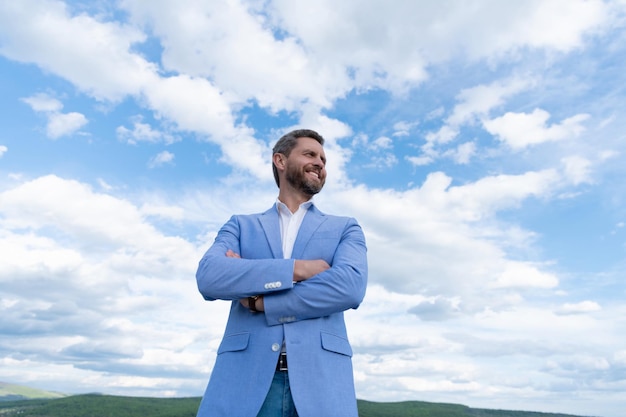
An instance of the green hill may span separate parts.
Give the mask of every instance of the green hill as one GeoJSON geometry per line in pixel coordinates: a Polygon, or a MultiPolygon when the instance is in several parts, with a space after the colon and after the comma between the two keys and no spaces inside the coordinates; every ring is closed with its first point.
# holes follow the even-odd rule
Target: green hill
{"type": "MultiPolygon", "coordinates": [[[[200,401],[199,397],[187,398],[162,398],[128,397],[93,394],[86,394],[54,399],[40,399],[0,402],[0,416],[5,417],[129,417],[195,417],[200,401]]],[[[476,409],[460,405],[411,401],[390,403],[381,403],[359,400],[359,417],[576,417],[571,415],[561,414],[498,410],[476,409]]]]}
{"type": "Polygon", "coordinates": [[[65,396],[64,394],[40,390],[24,386],[0,382],[0,401],[7,401],[31,399],[39,399],[60,398],[65,396]]]}

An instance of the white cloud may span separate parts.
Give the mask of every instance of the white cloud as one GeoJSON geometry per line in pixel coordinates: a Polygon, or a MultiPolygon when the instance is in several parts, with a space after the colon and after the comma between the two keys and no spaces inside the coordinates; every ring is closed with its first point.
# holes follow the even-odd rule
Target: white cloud
{"type": "MultiPolygon", "coordinates": [[[[431,320],[422,320],[409,312],[412,306],[433,303],[434,299],[425,299],[419,296],[404,296],[389,292],[379,286],[372,286],[365,302],[355,314],[347,314],[351,331],[354,350],[355,376],[358,397],[382,401],[399,401],[427,398],[431,401],[448,401],[463,393],[464,403],[476,407],[480,404],[502,409],[529,409],[528,399],[533,397],[532,391],[559,397],[562,389],[570,393],[573,388],[578,394],[589,398],[581,401],[580,406],[595,406],[593,390],[574,388],[582,379],[608,385],[620,392],[621,383],[610,383],[613,374],[622,370],[625,356],[622,351],[602,348],[620,339],[612,336],[609,341],[589,338],[588,334],[614,333],[614,323],[603,325],[604,317],[596,319],[587,314],[569,315],[555,315],[551,310],[534,307],[528,302],[512,304],[500,311],[485,310],[471,319],[467,316],[454,314],[454,307],[445,307],[443,300],[438,310],[431,310],[431,320]],[[444,317],[449,313],[454,318],[443,323],[434,319],[444,317]],[[575,361],[584,357],[585,366],[577,367],[575,361]],[[520,366],[522,361],[534,364],[529,368],[520,366]],[[576,370],[582,368],[590,370],[576,375],[576,370]],[[602,373],[593,373],[592,369],[604,369],[602,373]],[[498,395],[484,395],[495,390],[498,395]]],[[[563,403],[548,408],[542,401],[540,408],[546,411],[559,412],[563,410],[563,403]]]]}
{"type": "Polygon", "coordinates": [[[433,162],[434,158],[430,156],[421,156],[417,157],[413,156],[407,156],[406,159],[408,161],[412,164],[416,166],[424,166],[429,164],[433,162]]]}
{"type": "Polygon", "coordinates": [[[456,97],[457,101],[452,113],[446,120],[449,125],[457,127],[464,124],[471,123],[489,114],[491,110],[504,104],[507,99],[535,85],[536,81],[528,78],[512,77],[513,78],[502,80],[498,80],[488,85],[480,85],[462,90],[456,97]]]}
{"type": "Polygon", "coordinates": [[[34,111],[44,113],[47,119],[46,134],[50,139],[57,139],[63,136],[68,136],[73,134],[78,131],[88,123],[87,119],[83,114],[76,112],[62,113],[63,105],[60,101],[46,94],[40,93],[33,96],[21,99],[25,102],[30,105],[34,111]]]}
{"type": "MultiPolygon", "coordinates": [[[[566,50],[578,46],[584,33],[600,26],[608,18],[606,5],[599,1],[588,2],[572,1],[560,4],[537,2],[501,7],[485,2],[470,6],[460,3],[451,15],[448,7],[419,2],[398,4],[393,9],[378,0],[364,2],[345,2],[338,8],[324,1],[303,8],[278,0],[267,7],[281,19],[272,22],[263,13],[251,14],[255,7],[237,2],[175,5],[167,2],[155,9],[137,1],[127,0],[121,4],[131,14],[136,24],[148,24],[165,45],[163,60],[166,68],[198,76],[208,76],[229,91],[238,92],[241,102],[253,97],[274,109],[294,109],[286,100],[300,101],[306,98],[322,105],[352,87],[346,73],[347,68],[358,68],[353,81],[357,86],[384,85],[391,87],[424,80],[426,63],[447,59],[454,50],[468,46],[482,52],[475,57],[482,57],[525,46],[566,50]],[[551,8],[561,8],[562,25],[530,34],[527,29],[529,25],[542,28],[546,23],[544,13],[551,8]],[[278,39],[271,30],[275,24],[287,30],[287,36],[278,39]],[[396,21],[393,30],[382,30],[385,21],[396,21]],[[206,36],[206,27],[214,27],[220,36],[206,36]],[[474,37],[457,36],[467,32],[468,25],[473,28],[474,37]],[[318,60],[311,64],[304,49],[318,60]],[[314,24],[310,16],[325,16],[314,24]],[[335,11],[330,17],[326,12],[330,6],[335,11]],[[511,30],[512,21],[520,31],[511,30]],[[378,33],[377,39],[371,38],[371,33],[378,33]],[[313,82],[301,82],[303,77],[313,82]]],[[[29,45],[31,27],[51,36],[49,43],[58,45],[69,40],[76,50],[94,55],[93,66],[106,82],[101,88],[122,94],[125,87],[131,92],[142,85],[138,80],[151,78],[153,70],[145,60],[127,52],[132,44],[142,42],[146,36],[133,28],[108,22],[101,22],[82,15],[71,17],[61,3],[31,1],[30,5],[8,9],[18,22],[26,10],[47,4],[50,10],[48,19],[35,19],[21,31],[23,45],[29,45]],[[118,78],[124,73],[133,75],[124,83],[118,78]],[[105,56],[114,56],[117,62],[103,62],[105,56]],[[61,32],[51,30],[65,23],[67,28],[61,32]],[[76,32],[91,35],[76,39],[76,32]],[[105,71],[115,65],[122,71],[105,71]],[[99,43],[93,39],[107,40],[99,43]]],[[[55,62],[61,73],[68,72],[81,84],[77,71],[55,62]]],[[[40,47],[29,53],[29,59],[38,54],[48,61],[54,61],[40,47]]],[[[6,52],[20,56],[17,45],[6,52]]]]}
{"type": "Polygon", "coordinates": [[[575,1],[560,0],[545,2],[536,2],[537,7],[531,12],[530,25],[526,27],[518,26],[512,31],[517,36],[524,38],[523,43],[532,47],[550,47],[562,51],[567,51],[579,47],[583,42],[583,36],[586,31],[597,30],[599,25],[607,19],[610,6],[601,1],[575,1]],[[555,27],[553,19],[555,15],[559,15],[559,20],[563,22],[563,26],[555,27]]]}
{"type": "Polygon", "coordinates": [[[89,122],[83,114],[75,112],[71,112],[69,113],[52,113],[48,115],[48,122],[46,130],[47,136],[53,139],[56,139],[63,136],[67,136],[72,134],[79,130],[89,122]]]}
{"type": "Polygon", "coordinates": [[[219,90],[208,81],[202,78],[193,78],[186,75],[180,75],[167,78],[156,79],[145,92],[148,103],[159,115],[173,121],[181,131],[195,132],[220,145],[223,152],[223,161],[237,168],[267,180],[271,179],[271,171],[257,169],[269,161],[269,147],[252,136],[253,130],[243,125],[236,125],[230,108],[219,90]]]}
{"type": "Polygon", "coordinates": [[[154,79],[144,93],[151,108],[155,109],[158,115],[173,121],[177,124],[179,129],[206,135],[215,135],[218,142],[223,137],[234,136],[237,132],[233,124],[233,117],[229,105],[223,98],[219,89],[210,82],[202,78],[195,78],[184,74],[170,77],[154,79]]]}
{"type": "Polygon", "coordinates": [[[449,319],[455,316],[459,311],[458,304],[458,300],[454,300],[437,297],[432,300],[426,300],[420,303],[408,310],[409,313],[417,315],[420,319],[428,321],[439,321],[449,319]]]}
{"type": "Polygon", "coordinates": [[[194,266],[203,252],[194,244],[179,237],[164,235],[145,219],[140,209],[130,202],[105,194],[97,193],[84,184],[51,176],[21,183],[0,192],[0,251],[6,255],[0,265],[0,281],[2,285],[2,298],[11,301],[0,305],[3,335],[11,335],[9,344],[0,342],[4,378],[48,382],[67,393],[78,390],[124,392],[124,381],[144,394],[159,395],[171,389],[190,389],[189,378],[197,378],[198,385],[205,376],[197,372],[206,355],[206,338],[219,338],[219,331],[193,329],[193,321],[186,318],[199,314],[212,314],[218,322],[223,319],[226,309],[203,305],[193,282],[194,266]],[[168,378],[149,379],[155,370],[168,368],[170,373],[168,378]],[[66,385],[69,379],[82,380],[82,388],[66,385]],[[8,361],[12,370],[19,369],[20,376],[7,369],[8,361]],[[74,366],[51,365],[71,362],[74,366]],[[112,371],[101,375],[103,369],[112,371]],[[113,336],[115,345],[109,343],[113,336]]]}
{"type": "Polygon", "coordinates": [[[254,7],[242,2],[211,2],[188,4],[165,2],[158,9],[142,2],[127,0],[122,5],[136,21],[148,24],[164,42],[163,63],[166,69],[185,73],[195,77],[205,77],[213,80],[232,95],[240,104],[254,98],[261,106],[277,111],[284,109],[292,111],[305,101],[322,106],[329,106],[327,95],[336,96],[344,91],[346,76],[338,68],[334,70],[326,63],[312,62],[298,39],[288,36],[278,39],[273,35],[271,23],[262,14],[250,14],[254,7]],[[206,36],[209,26],[218,36],[206,36]]]}
{"type": "MultiPolygon", "coordinates": [[[[421,148],[426,158],[418,159],[419,163],[425,165],[433,161],[441,155],[438,148],[455,140],[459,134],[462,126],[475,124],[479,120],[485,117],[495,108],[504,104],[508,98],[534,85],[535,80],[515,76],[508,79],[494,81],[488,85],[480,85],[462,90],[456,97],[457,104],[453,108],[452,112],[445,120],[443,125],[436,131],[431,131],[426,134],[426,142],[421,148]]],[[[467,142],[454,150],[443,151],[443,156],[452,156],[459,163],[466,163],[476,150],[467,142]]]]}
{"type": "Polygon", "coordinates": [[[565,303],[557,310],[557,314],[561,315],[580,314],[584,314],[601,310],[600,306],[597,302],[587,300],[577,303],[565,303]]]}
{"type": "Polygon", "coordinates": [[[520,175],[496,175],[483,177],[475,182],[450,188],[449,197],[455,208],[454,213],[463,219],[472,220],[478,220],[505,208],[517,207],[523,200],[529,197],[549,197],[554,190],[558,187],[561,180],[559,173],[555,170],[544,170],[535,172],[530,171],[520,175]]]}
{"type": "Polygon", "coordinates": [[[392,139],[386,136],[381,136],[371,142],[366,135],[360,134],[352,140],[352,148],[362,148],[366,150],[369,162],[363,165],[364,167],[373,168],[381,170],[396,166],[399,160],[393,152],[394,144],[392,139]]]}
{"type": "Polygon", "coordinates": [[[502,116],[494,119],[483,121],[484,126],[487,131],[508,145],[515,150],[523,149],[530,146],[552,141],[557,141],[574,138],[584,131],[585,127],[581,124],[590,117],[586,114],[580,114],[564,119],[560,124],[546,125],[550,115],[547,111],[537,108],[531,113],[518,113],[508,112],[502,116]]]}
{"type": "Polygon", "coordinates": [[[141,210],[142,213],[148,216],[157,216],[157,217],[175,220],[183,220],[185,215],[184,211],[181,207],[159,204],[146,203],[142,205],[141,210]]]}
{"type": "MultiPolygon", "coordinates": [[[[115,101],[131,96],[184,131],[195,132],[223,148],[223,161],[256,176],[267,150],[265,145],[254,138],[252,129],[236,122],[233,111],[254,101],[273,111],[302,111],[301,125],[307,124],[307,105],[318,112],[349,92],[379,87],[399,94],[427,79],[427,66],[450,59],[457,50],[466,50],[472,59],[499,59],[504,54],[528,47],[566,51],[580,46],[585,35],[600,29],[611,19],[610,6],[601,1],[535,2],[502,5],[488,1],[467,5],[461,2],[452,7],[426,2],[407,2],[391,7],[379,0],[363,2],[345,1],[340,7],[325,0],[304,7],[280,0],[261,5],[236,2],[184,3],[163,2],[158,8],[135,0],[125,0],[120,6],[131,15],[130,23],[123,24],[81,14],[74,15],[64,3],[48,0],[27,0],[2,7],[0,26],[6,35],[1,52],[11,59],[34,63],[68,80],[97,99],[115,101]],[[162,63],[171,76],[162,76],[157,65],[134,51],[134,47],[147,40],[142,28],[147,28],[158,37],[163,48],[162,63]],[[554,9],[560,9],[560,25],[551,25],[546,32],[544,14],[554,9]],[[528,27],[542,29],[531,34],[528,27]],[[473,36],[467,38],[468,28],[472,29],[473,36]],[[241,152],[242,145],[251,152],[241,152]]],[[[446,130],[431,134],[428,146],[451,141],[458,134],[454,125],[498,103],[498,99],[523,87],[526,81],[514,77],[502,83],[463,92],[446,130]]],[[[420,166],[438,158],[438,151],[409,159],[420,166]]],[[[121,135],[127,139],[130,133],[122,129],[121,135]]]]}
{"type": "Polygon", "coordinates": [[[30,105],[33,110],[37,112],[47,112],[56,113],[62,111],[63,105],[59,100],[49,96],[50,95],[42,93],[38,93],[30,97],[23,98],[22,101],[30,105]]]}
{"type": "Polygon", "coordinates": [[[100,178],[99,177],[96,181],[101,188],[103,190],[109,192],[107,191],[111,191],[115,188],[113,186],[107,183],[104,179],[100,178]]]}
{"type": "Polygon", "coordinates": [[[373,149],[389,149],[393,147],[393,142],[390,138],[383,136],[381,136],[372,142],[371,147],[373,149]]]}
{"type": "Polygon", "coordinates": [[[429,132],[426,136],[427,143],[424,147],[432,148],[434,144],[445,144],[450,142],[455,139],[459,132],[456,126],[453,127],[448,125],[444,125],[436,132],[429,132]]]}
{"type": "Polygon", "coordinates": [[[551,289],[558,283],[554,275],[543,270],[543,265],[514,264],[503,248],[525,247],[532,241],[528,232],[497,224],[494,219],[498,211],[514,208],[530,197],[548,197],[562,183],[557,171],[548,170],[520,175],[486,177],[472,183],[451,187],[452,179],[441,172],[430,174],[421,186],[402,192],[385,189],[349,188],[319,196],[319,202],[331,212],[349,213],[359,219],[366,233],[370,258],[370,281],[394,292],[446,299],[459,297],[458,314],[468,314],[488,308],[499,309],[509,301],[500,294],[496,295],[492,291],[507,291],[511,296],[535,288],[551,289]],[[528,281],[515,280],[526,272],[528,281]],[[373,206],[377,207],[376,211],[369,210],[373,206]]]}
{"type": "MultiPolygon", "coordinates": [[[[194,132],[222,146],[224,155],[224,161],[253,175],[262,172],[261,178],[270,180],[270,176],[257,168],[268,159],[261,159],[267,152],[266,146],[252,137],[252,130],[244,125],[236,126],[230,105],[237,102],[232,93],[226,94],[207,79],[183,74],[161,77],[155,64],[149,62],[141,56],[131,51],[134,44],[145,40],[145,35],[135,28],[114,22],[103,22],[85,15],[72,16],[63,3],[43,0],[29,0],[10,6],[2,4],[5,13],[0,13],[0,21],[3,33],[11,33],[2,49],[2,53],[13,59],[25,62],[33,62],[69,80],[82,90],[99,99],[115,101],[132,95],[153,110],[156,116],[165,118],[174,123],[179,130],[194,132]]],[[[176,5],[187,16],[192,16],[194,12],[176,5]]],[[[71,116],[73,123],[79,121],[75,116],[71,116]]],[[[191,21],[185,20],[184,24],[189,27],[191,21]]]]}
{"type": "Polygon", "coordinates": [[[113,22],[101,22],[85,14],[71,16],[65,3],[59,1],[37,0],[26,0],[9,4],[5,3],[1,6],[0,25],[7,36],[2,47],[2,53],[9,58],[26,63],[36,63],[43,68],[69,80],[83,90],[89,92],[99,99],[118,100],[129,94],[137,93],[149,78],[154,77],[155,66],[139,56],[128,51],[132,45],[145,39],[145,35],[131,27],[113,22]]]}
{"type": "Polygon", "coordinates": [[[382,169],[389,168],[395,166],[398,162],[397,157],[392,153],[389,152],[381,155],[375,155],[370,158],[370,163],[364,166],[370,167],[374,167],[378,169],[382,169]]]}
{"type": "Polygon", "coordinates": [[[174,161],[175,155],[168,151],[162,151],[150,159],[147,165],[151,168],[154,168],[162,166],[166,164],[173,164],[173,159],[174,161]]]}
{"type": "Polygon", "coordinates": [[[0,158],[2,158],[4,154],[8,151],[8,147],[3,145],[0,145],[0,158]]]}
{"type": "Polygon", "coordinates": [[[171,144],[180,140],[181,139],[167,132],[160,131],[152,128],[150,124],[142,122],[142,118],[140,116],[134,118],[132,129],[127,128],[124,126],[118,126],[116,130],[117,135],[120,140],[134,145],[142,142],[171,144]]]}
{"type": "Polygon", "coordinates": [[[414,122],[410,123],[405,121],[402,121],[395,123],[393,127],[394,131],[393,136],[396,137],[400,137],[409,136],[412,129],[419,124],[418,122],[414,122]]]}
{"type": "Polygon", "coordinates": [[[466,142],[459,145],[456,149],[447,151],[443,153],[443,156],[447,156],[454,160],[458,164],[468,164],[473,156],[476,154],[476,144],[473,142],[466,142]]]}
{"type": "Polygon", "coordinates": [[[403,2],[388,8],[388,3],[380,0],[358,1],[345,1],[339,6],[330,0],[323,0],[303,7],[287,0],[271,2],[270,8],[280,17],[276,23],[299,39],[318,57],[317,62],[330,62],[339,63],[346,68],[354,68],[353,81],[357,88],[378,87],[398,92],[427,78],[426,66],[448,60],[457,51],[466,51],[470,59],[497,59],[505,55],[510,56],[519,49],[528,47],[564,51],[579,47],[585,34],[602,27],[610,17],[608,11],[610,7],[601,1],[571,1],[531,2],[504,4],[492,1],[473,2],[438,3],[425,1],[403,2]],[[557,13],[563,20],[562,25],[554,25],[545,16],[554,16],[554,10],[561,10],[557,13]],[[386,22],[395,22],[390,27],[386,22]]]}
{"type": "Polygon", "coordinates": [[[515,262],[507,262],[505,269],[493,285],[497,288],[520,287],[553,288],[558,285],[558,278],[553,274],[540,271],[533,265],[527,263],[515,262]]]}
{"type": "Polygon", "coordinates": [[[591,170],[592,162],[588,159],[580,156],[574,155],[562,159],[562,163],[564,167],[564,173],[566,178],[574,185],[578,185],[584,183],[591,183],[591,170]]]}
{"type": "Polygon", "coordinates": [[[612,150],[605,150],[600,152],[599,157],[600,161],[605,161],[619,156],[620,154],[619,152],[612,150]]]}
{"type": "Polygon", "coordinates": [[[107,195],[94,193],[89,186],[76,181],[64,180],[52,175],[48,175],[23,184],[2,193],[1,201],[5,215],[3,226],[11,229],[18,228],[37,228],[45,225],[57,227],[67,233],[70,232],[87,244],[91,241],[91,237],[97,237],[100,241],[109,240],[118,244],[131,243],[134,239],[154,233],[153,228],[141,221],[141,217],[130,204],[107,195]],[[131,231],[130,225],[138,228],[131,231]]]}

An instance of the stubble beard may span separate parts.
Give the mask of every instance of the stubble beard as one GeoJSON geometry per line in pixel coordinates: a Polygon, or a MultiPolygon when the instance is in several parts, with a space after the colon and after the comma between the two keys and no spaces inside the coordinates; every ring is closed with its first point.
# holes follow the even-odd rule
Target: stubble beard
{"type": "Polygon", "coordinates": [[[286,180],[292,187],[308,196],[312,196],[320,192],[324,185],[324,180],[320,180],[319,182],[315,182],[307,179],[304,172],[296,167],[288,167],[286,174],[286,180]]]}

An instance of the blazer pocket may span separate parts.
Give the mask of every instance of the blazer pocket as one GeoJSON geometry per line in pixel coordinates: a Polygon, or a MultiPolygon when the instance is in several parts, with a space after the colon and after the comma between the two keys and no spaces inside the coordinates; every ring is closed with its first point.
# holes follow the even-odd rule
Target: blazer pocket
{"type": "Polygon", "coordinates": [[[329,351],[341,354],[347,356],[352,357],[352,350],[349,341],[344,337],[329,333],[321,332],[321,340],[322,348],[329,351]]]}
{"type": "Polygon", "coordinates": [[[248,347],[249,339],[249,333],[238,333],[225,336],[222,341],[218,349],[217,354],[228,352],[240,351],[244,350],[248,347]]]}

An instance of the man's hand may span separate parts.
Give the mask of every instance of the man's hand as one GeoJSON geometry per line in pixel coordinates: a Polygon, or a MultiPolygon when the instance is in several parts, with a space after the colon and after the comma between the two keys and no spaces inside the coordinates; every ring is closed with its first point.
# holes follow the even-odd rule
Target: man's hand
{"type": "MultiPolygon", "coordinates": [[[[264,312],[264,299],[262,295],[260,295],[256,301],[255,305],[256,309],[260,312],[264,312]]],[[[248,298],[244,298],[239,300],[240,304],[245,307],[245,308],[250,309],[249,300],[248,298]]]]}
{"type": "MultiPolygon", "coordinates": [[[[260,312],[264,311],[264,307],[263,296],[259,296],[259,297],[256,301],[255,305],[256,309],[260,312]]],[[[232,250],[230,248],[224,255],[230,258],[241,258],[241,256],[232,250]]],[[[249,300],[248,298],[243,298],[238,301],[245,307],[245,308],[250,309],[249,300]]]]}
{"type": "Polygon", "coordinates": [[[329,264],[323,260],[318,259],[316,260],[296,260],[294,266],[294,271],[293,280],[297,282],[303,281],[308,279],[317,274],[325,271],[330,268],[329,264]]]}
{"type": "MultiPolygon", "coordinates": [[[[293,280],[297,282],[307,280],[313,276],[325,271],[331,267],[326,261],[319,259],[315,260],[295,260],[294,267],[293,280]]],[[[260,311],[264,311],[264,305],[263,296],[261,296],[257,299],[256,308],[260,311]]],[[[232,258],[241,258],[241,256],[229,248],[225,254],[225,256],[232,258]]],[[[244,298],[238,301],[246,308],[249,308],[248,298],[244,298]]]]}
{"type": "Polygon", "coordinates": [[[241,258],[241,256],[230,249],[228,249],[225,255],[228,257],[233,258],[241,258]]]}

